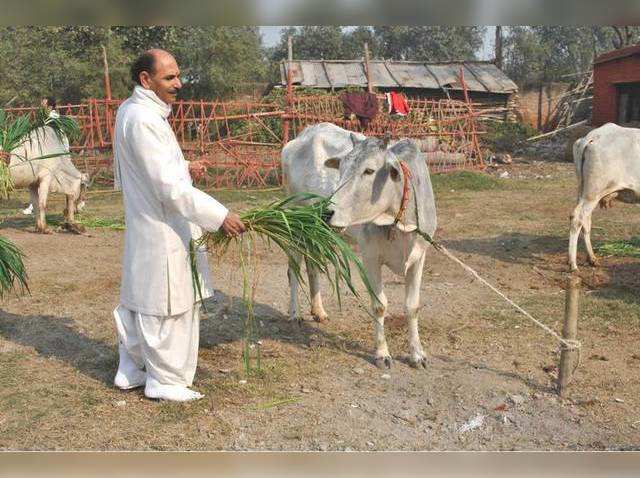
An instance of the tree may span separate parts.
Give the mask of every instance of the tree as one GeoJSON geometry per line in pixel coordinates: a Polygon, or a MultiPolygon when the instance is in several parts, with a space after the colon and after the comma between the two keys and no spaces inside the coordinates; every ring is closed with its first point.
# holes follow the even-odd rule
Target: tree
{"type": "Polygon", "coordinates": [[[454,26],[380,26],[374,28],[380,56],[396,60],[443,61],[475,59],[482,45],[485,27],[479,26],[468,27],[454,26]]]}
{"type": "Polygon", "coordinates": [[[13,99],[13,104],[36,104],[42,96],[52,95],[62,102],[78,102],[87,97],[102,97],[104,93],[103,81],[102,44],[107,48],[113,98],[125,98],[133,87],[129,72],[131,61],[143,51],[152,47],[164,48],[174,53],[183,71],[185,83],[183,98],[203,98],[226,97],[240,91],[248,83],[264,79],[267,65],[261,49],[258,27],[218,27],[214,26],[194,27],[111,27],[91,26],[37,27],[0,27],[0,77],[4,78],[0,92],[0,105],[13,99]]]}
{"type": "Polygon", "coordinates": [[[343,37],[342,26],[328,26],[307,26],[286,28],[281,32],[280,43],[272,52],[272,60],[278,62],[283,59],[287,58],[287,49],[288,37],[292,35],[294,54],[294,58],[303,59],[328,59],[343,59],[343,37]]]}

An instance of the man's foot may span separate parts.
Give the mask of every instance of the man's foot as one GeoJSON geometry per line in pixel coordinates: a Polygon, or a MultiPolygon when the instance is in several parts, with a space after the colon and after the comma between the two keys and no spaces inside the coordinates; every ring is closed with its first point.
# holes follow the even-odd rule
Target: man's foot
{"type": "Polygon", "coordinates": [[[136,388],[145,385],[147,377],[146,372],[137,366],[123,345],[120,342],[119,347],[119,366],[114,381],[114,385],[119,388],[125,390],[136,388]]]}
{"type": "Polygon", "coordinates": [[[188,388],[184,386],[176,385],[168,385],[162,384],[151,378],[148,378],[146,382],[145,391],[145,396],[152,399],[156,399],[181,402],[198,400],[204,397],[204,395],[188,388]]]}
{"type": "Polygon", "coordinates": [[[125,373],[119,369],[115,377],[114,381],[114,385],[119,388],[123,390],[127,390],[143,386],[145,385],[147,378],[147,374],[143,370],[137,369],[132,372],[125,373]]]}

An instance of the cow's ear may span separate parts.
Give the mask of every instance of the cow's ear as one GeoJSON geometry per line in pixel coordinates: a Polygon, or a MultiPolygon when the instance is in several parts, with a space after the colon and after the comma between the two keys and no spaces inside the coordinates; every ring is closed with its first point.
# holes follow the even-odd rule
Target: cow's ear
{"type": "Polygon", "coordinates": [[[325,167],[335,169],[339,169],[340,163],[340,159],[341,158],[335,157],[327,159],[324,163],[325,167]]]}
{"type": "Polygon", "coordinates": [[[396,161],[387,159],[386,163],[389,169],[390,176],[393,181],[396,182],[400,181],[400,171],[398,165],[396,161]]]}
{"type": "Polygon", "coordinates": [[[352,143],[354,147],[358,144],[365,140],[363,139],[361,139],[359,135],[353,132],[350,133],[350,138],[352,143]]]}

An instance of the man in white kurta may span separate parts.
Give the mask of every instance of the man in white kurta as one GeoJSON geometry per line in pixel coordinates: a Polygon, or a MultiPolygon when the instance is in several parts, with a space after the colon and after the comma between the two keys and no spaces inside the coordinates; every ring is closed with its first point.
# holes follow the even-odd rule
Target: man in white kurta
{"type": "MultiPolygon", "coordinates": [[[[132,77],[138,83],[132,95],[118,109],[114,136],[114,169],[116,188],[122,188],[126,223],[120,304],[114,312],[118,336],[120,361],[114,383],[118,388],[127,389],[145,385],[145,395],[151,398],[184,401],[202,398],[201,394],[190,389],[196,369],[199,339],[199,319],[189,257],[190,240],[201,236],[202,229],[213,231],[223,227],[226,232],[233,235],[244,232],[244,227],[238,217],[213,198],[193,186],[187,163],[167,119],[171,111],[170,103],[174,100],[181,85],[177,65],[171,55],[160,50],[151,50],[137,60],[132,69],[132,77]]],[[[197,251],[197,264],[203,296],[207,298],[213,294],[205,251],[197,251]]]]}

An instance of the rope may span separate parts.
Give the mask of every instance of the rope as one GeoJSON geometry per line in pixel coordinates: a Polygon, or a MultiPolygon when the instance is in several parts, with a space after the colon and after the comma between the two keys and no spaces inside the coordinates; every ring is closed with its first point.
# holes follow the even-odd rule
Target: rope
{"type": "Polygon", "coordinates": [[[436,249],[442,253],[447,257],[459,265],[484,285],[490,289],[517,310],[522,314],[560,342],[566,350],[579,350],[581,347],[581,342],[577,340],[565,339],[556,332],[541,322],[536,319],[530,314],[516,303],[484,279],[473,269],[460,260],[451,253],[441,244],[437,242],[424,233],[419,234],[433,245],[436,249]]]}

